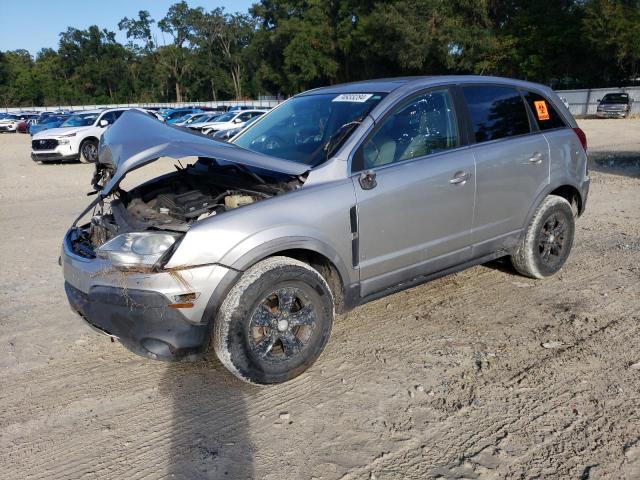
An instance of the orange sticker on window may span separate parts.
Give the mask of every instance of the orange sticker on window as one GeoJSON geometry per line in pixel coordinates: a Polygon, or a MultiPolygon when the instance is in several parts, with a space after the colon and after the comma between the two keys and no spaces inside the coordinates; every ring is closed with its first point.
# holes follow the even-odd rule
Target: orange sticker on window
{"type": "Polygon", "coordinates": [[[542,121],[551,119],[550,118],[546,102],[543,100],[539,101],[535,101],[534,104],[536,110],[537,116],[538,119],[542,121]]]}

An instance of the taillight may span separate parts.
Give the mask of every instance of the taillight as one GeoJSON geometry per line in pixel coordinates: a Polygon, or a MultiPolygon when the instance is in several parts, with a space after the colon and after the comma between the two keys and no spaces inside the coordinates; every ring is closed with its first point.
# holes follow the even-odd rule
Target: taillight
{"type": "Polygon", "coordinates": [[[575,127],[577,128],[573,128],[573,130],[577,136],[586,153],[587,150],[587,139],[585,134],[581,128],[575,127]]]}

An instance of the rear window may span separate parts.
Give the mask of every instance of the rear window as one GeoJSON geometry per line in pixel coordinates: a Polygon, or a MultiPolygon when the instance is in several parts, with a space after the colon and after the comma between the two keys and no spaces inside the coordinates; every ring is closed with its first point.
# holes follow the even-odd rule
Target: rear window
{"type": "Polygon", "coordinates": [[[467,103],[477,143],[526,134],[530,132],[530,126],[525,106],[519,93],[516,89],[510,87],[494,86],[471,86],[462,88],[467,103]]]}
{"type": "Polygon", "coordinates": [[[540,131],[544,131],[554,129],[566,127],[565,122],[552,104],[549,102],[542,96],[536,93],[527,91],[528,92],[523,92],[526,101],[534,115],[537,124],[540,131]]]}
{"type": "Polygon", "coordinates": [[[629,95],[624,93],[618,93],[614,94],[606,94],[600,103],[607,104],[625,104],[629,103],[629,95]]]}

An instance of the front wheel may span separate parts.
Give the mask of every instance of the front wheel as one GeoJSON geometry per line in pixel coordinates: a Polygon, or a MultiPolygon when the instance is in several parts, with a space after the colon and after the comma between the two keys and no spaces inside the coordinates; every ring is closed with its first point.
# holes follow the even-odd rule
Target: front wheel
{"type": "Polygon", "coordinates": [[[541,279],[552,275],[561,269],[568,257],[572,247],[575,230],[574,214],[570,204],[566,199],[555,195],[549,195],[540,205],[527,228],[523,239],[515,254],[511,258],[512,264],[519,273],[528,277],[541,279]]]}
{"type": "Polygon", "coordinates": [[[80,161],[83,163],[96,163],[98,158],[98,140],[88,139],[81,144],[80,149],[80,161]]]}
{"type": "Polygon", "coordinates": [[[335,313],[332,293],[326,281],[317,271],[305,263],[286,257],[271,257],[258,263],[245,272],[229,293],[221,306],[216,319],[213,334],[213,346],[220,361],[236,376],[245,382],[263,385],[281,383],[292,379],[304,372],[317,360],[329,339],[335,313]]]}

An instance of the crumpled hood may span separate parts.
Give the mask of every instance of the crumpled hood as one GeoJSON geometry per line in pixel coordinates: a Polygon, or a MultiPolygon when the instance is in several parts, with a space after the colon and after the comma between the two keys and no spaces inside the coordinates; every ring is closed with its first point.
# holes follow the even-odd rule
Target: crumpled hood
{"type": "Polygon", "coordinates": [[[168,125],[142,112],[135,110],[128,110],[101,136],[99,151],[99,163],[113,170],[113,175],[100,193],[105,197],[122,179],[126,173],[156,160],[160,157],[169,157],[177,159],[189,156],[206,157],[291,175],[300,175],[308,171],[310,166],[254,152],[235,145],[203,136],[188,130],[168,125]]]}

